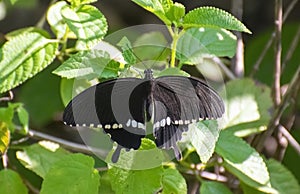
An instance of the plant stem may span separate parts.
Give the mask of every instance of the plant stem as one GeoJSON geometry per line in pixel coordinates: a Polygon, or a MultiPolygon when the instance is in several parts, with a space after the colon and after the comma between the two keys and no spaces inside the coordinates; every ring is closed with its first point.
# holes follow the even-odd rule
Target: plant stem
{"type": "Polygon", "coordinates": [[[172,37],[173,39],[171,46],[171,56],[170,67],[175,67],[176,52],[177,42],[179,38],[178,33],[178,29],[176,28],[174,28],[174,32],[172,37]]]}

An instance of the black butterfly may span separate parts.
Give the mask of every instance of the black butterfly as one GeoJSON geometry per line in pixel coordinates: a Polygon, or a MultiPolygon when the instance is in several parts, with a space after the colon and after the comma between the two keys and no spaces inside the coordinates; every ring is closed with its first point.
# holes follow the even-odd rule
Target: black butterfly
{"type": "Polygon", "coordinates": [[[82,126],[103,128],[106,133],[110,134],[112,140],[117,142],[118,146],[112,157],[112,162],[117,162],[121,148],[132,149],[138,149],[141,143],[141,139],[146,136],[146,127],[145,123],[153,118],[153,133],[157,147],[168,149],[172,148],[178,161],[181,157],[181,153],[176,144],[181,138],[183,132],[188,130],[188,125],[203,119],[215,119],[221,117],[224,112],[224,105],[222,99],[214,90],[201,80],[192,77],[174,76],[165,76],[154,78],[151,69],[146,69],[144,79],[132,78],[123,78],[106,81],[98,84],[87,89],[75,97],[66,107],[63,116],[64,124],[72,126],[82,126]]]}

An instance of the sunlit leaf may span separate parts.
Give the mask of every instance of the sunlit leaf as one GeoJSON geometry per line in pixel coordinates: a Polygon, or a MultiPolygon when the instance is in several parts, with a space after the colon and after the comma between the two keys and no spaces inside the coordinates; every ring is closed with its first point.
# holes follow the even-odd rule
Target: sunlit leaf
{"type": "Polygon", "coordinates": [[[187,186],[186,182],[184,178],[176,169],[169,168],[164,170],[162,180],[162,194],[171,194],[169,193],[176,194],[180,194],[187,193],[187,186]]]}
{"type": "Polygon", "coordinates": [[[28,193],[28,189],[27,188],[23,182],[20,176],[14,171],[9,169],[5,169],[0,171],[0,193],[3,194],[26,194],[28,193]]]}

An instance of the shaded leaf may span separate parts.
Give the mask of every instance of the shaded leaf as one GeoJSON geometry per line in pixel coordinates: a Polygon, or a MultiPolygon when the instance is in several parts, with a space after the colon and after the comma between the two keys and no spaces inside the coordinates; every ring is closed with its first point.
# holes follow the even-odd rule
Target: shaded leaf
{"type": "Polygon", "coordinates": [[[27,194],[28,192],[28,190],[24,183],[22,181],[21,177],[16,172],[9,169],[5,169],[0,171],[0,193],[3,194],[27,194]]]}
{"type": "Polygon", "coordinates": [[[184,178],[176,169],[169,168],[164,170],[162,180],[162,194],[180,194],[187,193],[187,186],[186,182],[184,178]]]}
{"type": "Polygon", "coordinates": [[[120,47],[121,47],[122,51],[123,51],[122,56],[123,54],[124,59],[127,63],[131,65],[131,64],[135,64],[136,62],[136,58],[134,54],[133,53],[132,47],[130,42],[127,37],[123,37],[119,42],[117,45],[120,47]]]}
{"type": "Polygon", "coordinates": [[[223,10],[213,7],[201,7],[193,10],[192,10],[186,14],[184,18],[183,25],[185,29],[192,27],[198,27],[196,28],[203,27],[224,28],[224,29],[240,31],[244,32],[251,33],[246,27],[246,26],[233,16],[229,13],[223,10]]]}
{"type": "Polygon", "coordinates": [[[180,38],[177,44],[176,57],[183,63],[190,64],[194,64],[201,63],[204,57],[211,55],[222,57],[226,56],[231,57],[235,54],[236,50],[236,37],[232,33],[228,31],[223,29],[205,28],[191,28],[186,31],[180,38]]]}
{"type": "Polygon", "coordinates": [[[69,2],[75,7],[77,7],[81,5],[88,4],[95,2],[97,2],[97,0],[66,0],[69,2]]]}
{"type": "Polygon", "coordinates": [[[78,39],[76,45],[76,49],[80,50],[84,50],[91,49],[104,37],[107,32],[108,27],[107,24],[106,19],[102,13],[95,7],[90,5],[82,5],[79,9],[73,10],[68,6],[64,6],[61,11],[62,16],[64,20],[70,29],[70,30],[74,32],[78,39]]]}
{"type": "Polygon", "coordinates": [[[64,194],[68,193],[77,194],[87,193],[92,194],[97,194],[100,181],[100,177],[98,171],[94,167],[94,161],[92,157],[86,156],[82,154],[71,154],[66,156],[60,160],[55,163],[49,170],[44,179],[41,190],[41,194],[54,194],[52,193],[60,194],[64,194]]]}
{"type": "Polygon", "coordinates": [[[114,194],[116,193],[112,190],[111,183],[114,180],[111,180],[108,174],[109,173],[103,173],[105,174],[101,175],[100,181],[99,194],[114,194]]]}
{"type": "Polygon", "coordinates": [[[200,193],[203,194],[232,194],[232,193],[229,188],[224,185],[224,184],[214,181],[203,181],[200,188],[200,193]]]}
{"type": "Polygon", "coordinates": [[[190,75],[186,72],[176,67],[170,67],[172,68],[167,68],[159,72],[158,77],[163,76],[173,75],[189,77],[190,75]]]}
{"type": "Polygon", "coordinates": [[[19,161],[27,168],[31,170],[44,179],[49,170],[54,164],[55,163],[64,157],[65,157],[68,152],[62,148],[59,147],[59,145],[51,142],[45,141],[41,141],[37,144],[34,144],[30,146],[24,148],[23,151],[17,151],[16,155],[19,161]]]}
{"type": "Polygon", "coordinates": [[[17,108],[17,111],[18,117],[22,127],[22,131],[24,134],[28,134],[27,133],[29,129],[29,115],[26,109],[22,106],[21,106],[17,108]]]}
{"type": "Polygon", "coordinates": [[[224,91],[222,93],[225,105],[225,112],[224,116],[225,120],[223,127],[234,132],[238,136],[244,136],[255,133],[265,130],[270,118],[270,112],[272,105],[272,101],[271,97],[270,90],[267,86],[261,85],[256,85],[253,80],[249,79],[241,79],[228,82],[225,87],[224,91]]]}
{"type": "Polygon", "coordinates": [[[47,39],[40,34],[33,32],[25,33],[15,36],[5,43],[2,48],[2,58],[0,62],[0,93],[5,92],[17,86],[33,76],[42,70],[50,64],[53,60],[58,47],[58,44],[49,39],[47,39]]]}
{"type": "Polygon", "coordinates": [[[216,153],[223,157],[224,161],[224,165],[226,169],[236,176],[242,181],[248,185],[255,188],[259,190],[268,192],[273,190],[270,185],[270,177],[266,165],[263,160],[261,156],[257,153],[255,149],[253,148],[240,138],[235,136],[229,131],[223,130],[220,134],[219,139],[216,145],[216,153]]]}

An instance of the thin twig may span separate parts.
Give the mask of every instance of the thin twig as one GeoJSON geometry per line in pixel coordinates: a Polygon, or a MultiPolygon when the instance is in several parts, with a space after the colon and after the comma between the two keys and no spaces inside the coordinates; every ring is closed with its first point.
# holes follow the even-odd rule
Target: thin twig
{"type": "Polygon", "coordinates": [[[299,156],[300,156],[300,145],[289,132],[284,126],[280,125],[279,124],[279,129],[280,131],[283,135],[288,141],[292,148],[296,151],[299,156]]]}
{"type": "Polygon", "coordinates": [[[3,101],[9,101],[13,100],[14,96],[12,91],[9,91],[9,96],[8,97],[4,97],[0,98],[0,102],[3,101]]]}
{"type": "MultiPolygon", "coordinates": [[[[242,34],[241,32],[234,32],[234,33],[237,37],[237,42],[236,53],[234,57],[231,61],[232,61],[231,66],[232,71],[239,78],[244,76],[244,45],[243,41],[242,34]]],[[[235,17],[241,21],[242,21],[243,11],[243,0],[232,0],[232,4],[231,11],[234,16],[235,14],[235,17]]]]}
{"type": "MultiPolygon", "coordinates": [[[[270,48],[275,38],[275,31],[273,31],[268,41],[260,55],[254,65],[251,74],[250,72],[250,77],[253,77],[255,73],[259,70],[260,65],[265,56],[267,52],[270,48]]],[[[297,4],[298,0],[293,0],[289,5],[285,11],[284,12],[282,23],[284,23],[293,9],[294,9],[296,4],[297,4]]]]}
{"type": "Polygon", "coordinates": [[[287,90],[282,99],[282,100],[275,110],[270,120],[266,131],[260,135],[255,138],[252,145],[256,147],[257,151],[261,152],[264,146],[264,143],[267,137],[268,137],[273,133],[275,129],[279,124],[275,123],[281,118],[283,111],[289,106],[291,99],[292,101],[293,96],[299,92],[300,84],[300,64],[299,64],[298,68],[291,81],[287,90]]]}

